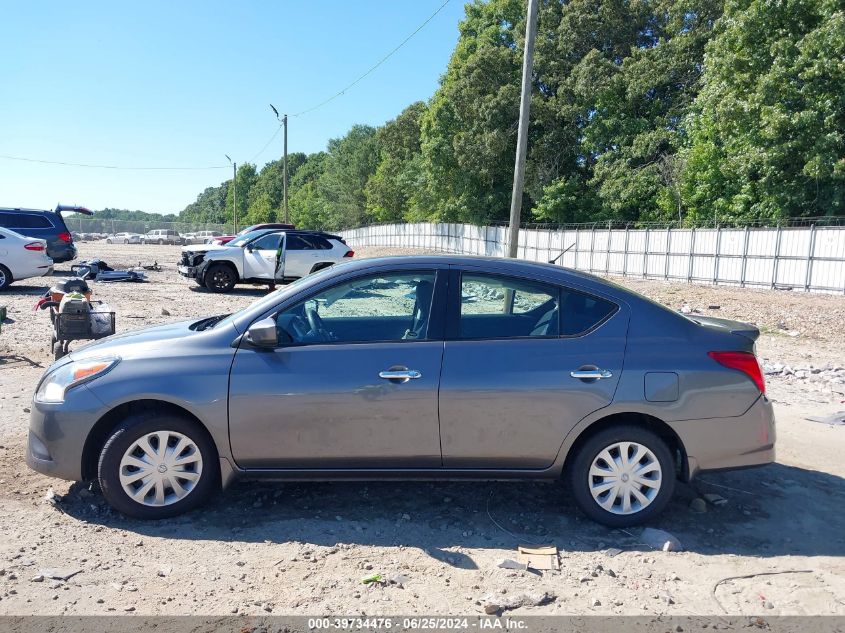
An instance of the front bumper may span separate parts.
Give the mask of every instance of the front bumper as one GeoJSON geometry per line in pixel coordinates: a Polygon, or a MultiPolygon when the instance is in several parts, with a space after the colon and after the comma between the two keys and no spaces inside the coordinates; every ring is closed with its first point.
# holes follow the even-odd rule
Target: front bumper
{"type": "Polygon", "coordinates": [[[177,265],[177,270],[179,274],[185,277],[196,279],[198,275],[199,266],[187,266],[181,263],[177,265]]]}
{"type": "Polygon", "coordinates": [[[78,482],[82,477],[82,460],[85,441],[94,425],[106,412],[106,406],[83,384],[68,390],[64,403],[46,404],[33,401],[31,406],[29,435],[26,452],[26,462],[29,467],[42,474],[78,482]]]}
{"type": "Polygon", "coordinates": [[[691,480],[698,472],[714,470],[727,470],[766,465],[775,461],[775,442],[776,438],[775,419],[771,402],[765,396],[761,396],[743,415],[737,417],[704,419],[669,422],[669,426],[674,430],[683,444],[687,455],[688,475],[691,480]]]}

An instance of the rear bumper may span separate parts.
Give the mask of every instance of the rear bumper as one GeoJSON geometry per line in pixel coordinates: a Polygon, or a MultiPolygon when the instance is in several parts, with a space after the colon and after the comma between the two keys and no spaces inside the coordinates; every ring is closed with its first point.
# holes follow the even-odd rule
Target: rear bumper
{"type": "Polygon", "coordinates": [[[704,419],[669,422],[669,426],[673,429],[683,443],[687,457],[687,470],[690,480],[702,471],[738,469],[765,465],[775,461],[775,442],[776,438],[775,419],[771,402],[763,395],[742,415],[737,417],[704,419]]]}
{"type": "Polygon", "coordinates": [[[62,243],[60,244],[48,244],[47,250],[47,254],[52,258],[55,263],[60,263],[74,260],[77,256],[77,247],[72,243],[62,243]]]}

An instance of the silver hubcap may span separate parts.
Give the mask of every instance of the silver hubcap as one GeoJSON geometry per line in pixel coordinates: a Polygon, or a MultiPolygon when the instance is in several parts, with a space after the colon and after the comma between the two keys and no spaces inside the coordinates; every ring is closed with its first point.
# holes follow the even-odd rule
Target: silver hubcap
{"type": "Polygon", "coordinates": [[[158,431],[142,436],[132,444],[121,459],[119,476],[124,492],[136,502],[149,506],[165,506],[178,502],[190,493],[201,478],[203,465],[200,451],[194,441],[182,434],[171,431],[158,431]]]}
{"type": "Polygon", "coordinates": [[[588,485],[592,496],[598,505],[607,511],[619,515],[630,515],[641,511],[653,502],[661,489],[662,475],[660,464],[653,452],[643,445],[633,442],[618,442],[607,447],[598,454],[593,461],[588,476],[588,485]]]}

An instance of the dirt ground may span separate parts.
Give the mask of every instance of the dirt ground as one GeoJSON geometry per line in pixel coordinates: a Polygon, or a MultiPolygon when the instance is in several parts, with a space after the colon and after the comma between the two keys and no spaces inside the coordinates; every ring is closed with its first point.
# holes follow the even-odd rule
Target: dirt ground
{"type": "MultiPolygon", "coordinates": [[[[48,316],[31,310],[48,279],[19,281],[0,298],[9,311],[0,336],[0,614],[405,614],[482,614],[486,601],[547,592],[551,600],[541,606],[519,608],[515,614],[845,614],[845,427],[807,420],[845,410],[845,297],[632,280],[616,280],[675,308],[756,322],[764,332],[758,344],[778,420],[778,462],[762,469],[706,475],[692,485],[681,485],[667,511],[651,526],[671,532],[683,545],[684,551],[658,551],[645,544],[639,530],[609,530],[581,517],[564,485],[514,482],[257,484],[237,483],[205,508],[175,520],[153,523],[130,520],[109,511],[97,489],[50,479],[29,471],[23,460],[31,395],[39,376],[50,363],[48,316]],[[561,571],[536,573],[497,567],[500,559],[515,558],[517,544],[552,543],[561,550],[561,571]],[[718,494],[727,501],[695,512],[704,493],[718,494]],[[386,583],[361,584],[363,577],[380,572],[386,583]],[[66,581],[49,578],[75,572],[66,581]]],[[[264,294],[265,290],[244,287],[229,295],[212,295],[177,276],[178,246],[81,244],[82,257],[98,256],[116,267],[159,261],[165,270],[149,274],[149,283],[133,285],[94,284],[95,297],[107,301],[117,312],[118,331],[239,309],[264,294]]],[[[361,249],[355,257],[394,253],[396,249],[361,249]]]]}

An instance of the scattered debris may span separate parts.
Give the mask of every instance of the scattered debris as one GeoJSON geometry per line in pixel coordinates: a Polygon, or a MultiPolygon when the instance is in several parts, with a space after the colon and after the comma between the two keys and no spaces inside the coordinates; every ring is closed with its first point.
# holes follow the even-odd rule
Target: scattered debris
{"type": "Polygon", "coordinates": [[[503,611],[515,609],[522,607],[541,606],[549,603],[555,600],[556,596],[548,592],[542,592],[538,593],[523,593],[512,596],[487,594],[482,600],[485,613],[489,615],[497,614],[503,611]]]}
{"type": "Polygon", "coordinates": [[[166,577],[170,575],[172,571],[172,567],[170,566],[165,566],[158,570],[157,575],[157,576],[162,577],[166,577]]]}
{"type": "Polygon", "coordinates": [[[733,580],[748,579],[763,576],[769,576],[787,574],[803,574],[814,573],[813,570],[780,570],[782,571],[761,572],[743,575],[726,577],[719,580],[712,587],[711,592],[715,600],[725,614],[729,613],[719,599],[716,592],[719,586],[725,583],[733,580]]]}
{"type": "Polygon", "coordinates": [[[642,542],[653,549],[665,551],[683,551],[683,547],[680,541],[671,534],[665,531],[648,527],[644,528],[640,536],[642,542]]]}
{"type": "Polygon", "coordinates": [[[362,584],[367,584],[367,585],[375,583],[379,583],[379,584],[383,583],[383,577],[381,573],[375,573],[365,577],[361,580],[362,584]]]}
{"type": "Polygon", "coordinates": [[[845,425],[845,411],[838,411],[834,413],[826,416],[810,416],[806,417],[807,421],[817,422],[830,425],[845,425]]]}
{"type": "Polygon", "coordinates": [[[597,598],[592,601],[592,606],[595,607],[601,606],[601,601],[597,598]]]}
{"type": "Polygon", "coordinates": [[[40,569],[39,573],[43,578],[64,581],[66,581],[72,577],[82,572],[82,570],[77,568],[62,569],[60,568],[46,568],[40,569]]]}
{"type": "Polygon", "coordinates": [[[727,504],[728,500],[720,495],[713,493],[704,493],[702,496],[705,501],[715,506],[719,506],[727,504]]]}
{"type": "Polygon", "coordinates": [[[560,563],[558,549],[554,546],[529,547],[520,545],[518,548],[518,558],[519,562],[524,564],[528,567],[538,570],[560,570],[560,563]]]}
{"type": "Polygon", "coordinates": [[[604,550],[603,553],[607,556],[611,558],[612,558],[622,553],[623,550],[622,550],[618,548],[611,547],[604,550]]]}
{"type": "Polygon", "coordinates": [[[410,579],[403,574],[396,574],[391,576],[389,580],[390,583],[399,586],[400,588],[404,588],[404,585],[408,583],[410,579]]]}
{"type": "Polygon", "coordinates": [[[522,570],[527,570],[528,564],[524,562],[519,562],[512,559],[502,559],[497,562],[497,567],[505,569],[522,570]]]}
{"type": "Polygon", "coordinates": [[[170,311],[165,308],[162,308],[161,311],[161,315],[164,316],[171,316],[171,315],[170,311]]]}
{"type": "Polygon", "coordinates": [[[689,507],[693,512],[700,513],[707,513],[707,504],[704,498],[695,498],[690,502],[689,507]]]}

